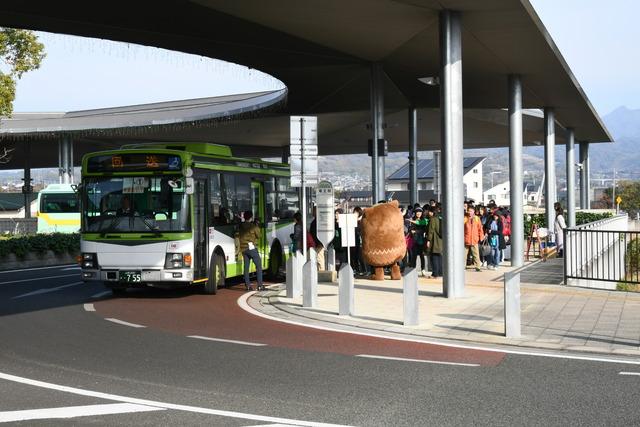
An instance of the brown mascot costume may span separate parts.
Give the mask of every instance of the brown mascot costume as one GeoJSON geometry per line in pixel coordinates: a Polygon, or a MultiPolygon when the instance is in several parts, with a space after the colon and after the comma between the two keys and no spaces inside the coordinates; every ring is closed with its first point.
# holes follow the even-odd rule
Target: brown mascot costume
{"type": "Polygon", "coordinates": [[[391,279],[396,280],[402,279],[398,262],[404,258],[406,251],[403,217],[399,209],[398,200],[387,203],[380,203],[364,210],[364,215],[361,221],[361,226],[363,241],[363,256],[366,262],[374,268],[373,280],[384,280],[384,267],[391,265],[391,279]]]}

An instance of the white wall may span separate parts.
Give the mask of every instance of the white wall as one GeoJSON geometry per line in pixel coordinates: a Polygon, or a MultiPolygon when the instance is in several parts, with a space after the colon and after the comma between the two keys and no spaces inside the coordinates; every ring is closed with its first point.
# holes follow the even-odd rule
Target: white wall
{"type": "Polygon", "coordinates": [[[483,160],[466,174],[465,174],[463,178],[463,182],[466,186],[466,198],[474,199],[477,203],[483,199],[483,164],[484,160],[483,160]]]}

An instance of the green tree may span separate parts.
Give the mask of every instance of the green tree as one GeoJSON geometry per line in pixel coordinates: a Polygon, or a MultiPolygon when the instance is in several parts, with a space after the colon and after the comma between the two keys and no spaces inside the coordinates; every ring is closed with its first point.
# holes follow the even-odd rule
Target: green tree
{"type": "MultiPolygon", "coordinates": [[[[638,212],[640,212],[640,181],[621,181],[616,184],[616,199],[618,196],[621,198],[620,209],[628,213],[631,217],[635,217],[638,212]]],[[[608,192],[611,196],[612,191],[608,190],[608,192]]]]}
{"type": "Polygon", "coordinates": [[[0,68],[0,115],[5,116],[10,116],[13,111],[13,102],[15,98],[16,81],[21,78],[24,73],[39,68],[41,63],[45,56],[43,44],[39,42],[33,31],[0,27],[0,54],[3,64],[0,68]]]}

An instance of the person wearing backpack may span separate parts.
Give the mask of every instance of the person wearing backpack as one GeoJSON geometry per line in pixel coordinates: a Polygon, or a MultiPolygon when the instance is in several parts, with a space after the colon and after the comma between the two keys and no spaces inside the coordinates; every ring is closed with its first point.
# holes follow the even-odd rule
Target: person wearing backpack
{"type": "Polygon", "coordinates": [[[443,245],[441,220],[436,214],[434,207],[427,210],[428,221],[429,220],[427,227],[426,240],[427,253],[428,253],[431,265],[432,273],[428,278],[438,278],[442,276],[442,253],[443,245]]]}

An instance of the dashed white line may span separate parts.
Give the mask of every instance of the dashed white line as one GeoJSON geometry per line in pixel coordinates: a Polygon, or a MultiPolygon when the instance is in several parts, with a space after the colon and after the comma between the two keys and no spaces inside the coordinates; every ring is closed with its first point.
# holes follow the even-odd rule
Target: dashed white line
{"type": "Polygon", "coordinates": [[[47,293],[55,292],[62,289],[80,285],[85,283],[83,282],[76,282],[68,284],[52,288],[45,288],[34,291],[16,296],[11,298],[14,299],[18,299],[36,295],[39,295],[47,293]]]}
{"type": "Polygon", "coordinates": [[[98,293],[91,296],[90,298],[95,299],[100,298],[104,296],[109,295],[113,292],[110,291],[105,291],[98,293]]]}
{"type": "Polygon", "coordinates": [[[0,378],[18,383],[80,395],[133,404],[196,413],[251,420],[279,424],[309,427],[348,427],[341,425],[274,417],[245,413],[176,404],[129,397],[93,391],[50,383],[16,376],[0,372],[0,378]]]}
{"type": "Polygon", "coordinates": [[[74,264],[67,264],[65,265],[48,266],[42,267],[28,268],[22,269],[8,270],[0,271],[0,274],[12,273],[16,272],[29,271],[37,270],[50,269],[62,269],[62,268],[71,266],[74,264]]]}
{"type": "Polygon", "coordinates": [[[213,341],[227,343],[237,344],[249,346],[267,346],[267,344],[250,342],[241,341],[225,339],[208,337],[202,336],[193,335],[187,337],[192,338],[211,341],[213,341]]]}
{"type": "Polygon", "coordinates": [[[30,282],[45,280],[57,278],[72,277],[79,277],[79,274],[67,274],[65,275],[61,275],[42,277],[38,277],[34,278],[17,280],[4,282],[1,282],[0,285],[4,285],[17,283],[30,282]]]}
{"type": "Polygon", "coordinates": [[[72,266],[70,267],[62,268],[61,271],[66,271],[77,270],[81,270],[80,266],[72,266]]]}
{"type": "Polygon", "coordinates": [[[157,407],[124,403],[116,404],[104,404],[80,406],[49,408],[29,410],[8,411],[0,412],[0,422],[11,422],[42,419],[65,419],[86,416],[106,415],[127,413],[157,411],[166,410],[166,408],[157,407]]]}
{"type": "Polygon", "coordinates": [[[94,305],[92,304],[84,304],[84,310],[88,312],[94,312],[96,311],[94,305]]]}
{"type": "Polygon", "coordinates": [[[398,361],[413,362],[446,365],[463,366],[472,367],[478,367],[481,365],[477,364],[465,363],[451,362],[428,360],[415,359],[395,357],[374,355],[360,354],[355,356],[357,357],[379,359],[398,361]]]}
{"type": "Polygon", "coordinates": [[[640,376],[640,372],[620,372],[619,375],[636,376],[640,376]]]}
{"type": "Polygon", "coordinates": [[[113,318],[105,318],[105,320],[122,325],[137,328],[146,328],[146,326],[137,324],[131,323],[117,319],[113,318]]]}

